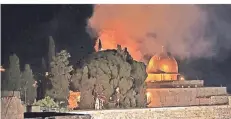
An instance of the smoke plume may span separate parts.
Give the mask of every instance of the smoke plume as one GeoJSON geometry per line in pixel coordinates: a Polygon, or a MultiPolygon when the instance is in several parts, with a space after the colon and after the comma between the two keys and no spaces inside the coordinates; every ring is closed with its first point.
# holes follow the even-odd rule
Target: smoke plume
{"type": "Polygon", "coordinates": [[[211,52],[213,48],[213,44],[205,37],[205,33],[207,21],[207,13],[197,6],[193,5],[95,5],[93,16],[89,19],[88,26],[101,38],[103,49],[111,49],[116,48],[116,45],[119,44],[123,47],[127,47],[132,56],[137,60],[143,60],[144,55],[152,55],[161,51],[161,47],[163,46],[167,49],[173,54],[182,58],[189,57],[202,57],[213,56],[215,53],[211,52]]]}

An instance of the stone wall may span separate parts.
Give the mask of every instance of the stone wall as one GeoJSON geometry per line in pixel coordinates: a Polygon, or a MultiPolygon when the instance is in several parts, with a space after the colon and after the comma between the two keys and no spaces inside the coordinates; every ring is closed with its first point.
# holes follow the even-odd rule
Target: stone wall
{"type": "Polygon", "coordinates": [[[192,87],[191,89],[193,90],[192,93],[193,91],[197,93],[197,97],[205,97],[210,96],[223,95],[227,95],[227,88],[225,87],[204,87],[200,88],[193,88],[195,89],[194,91],[192,87]]]}
{"type": "Polygon", "coordinates": [[[231,117],[231,106],[227,105],[223,105],[221,106],[200,106],[184,107],[178,107],[158,108],[153,108],[137,109],[109,110],[92,111],[88,111],[72,112],[73,113],[86,114],[90,114],[92,117],[92,119],[187,119],[230,119],[231,117]]]}
{"type": "Polygon", "coordinates": [[[21,103],[21,100],[16,97],[5,97],[1,98],[1,119],[24,119],[24,108],[21,103]]]}
{"type": "Polygon", "coordinates": [[[90,115],[69,115],[67,116],[55,116],[55,119],[92,119],[90,115]]]}
{"type": "Polygon", "coordinates": [[[177,81],[172,82],[172,85],[176,86],[179,85],[188,85],[192,86],[197,85],[197,87],[201,87],[204,86],[204,81],[202,80],[181,80],[177,81]]]}
{"type": "Polygon", "coordinates": [[[147,82],[147,88],[169,88],[173,87],[171,88],[178,87],[182,87],[182,86],[186,87],[190,86],[191,87],[203,87],[204,83],[204,81],[202,80],[180,80],[176,81],[172,81],[158,82],[147,82]]]}
{"type": "MultiPolygon", "coordinates": [[[[155,107],[172,106],[180,106],[199,105],[210,105],[211,103],[211,96],[214,96],[227,95],[226,87],[204,87],[202,88],[159,88],[147,89],[147,92],[149,92],[149,95],[148,100],[151,100],[150,104],[147,106],[151,107],[155,107]]],[[[222,100],[221,98],[220,100],[222,100]]]]}
{"type": "Polygon", "coordinates": [[[231,107],[231,95],[228,96],[229,104],[231,107]]]}
{"type": "Polygon", "coordinates": [[[209,98],[211,99],[210,103],[211,105],[218,104],[228,104],[229,103],[228,96],[213,96],[209,98]]]}

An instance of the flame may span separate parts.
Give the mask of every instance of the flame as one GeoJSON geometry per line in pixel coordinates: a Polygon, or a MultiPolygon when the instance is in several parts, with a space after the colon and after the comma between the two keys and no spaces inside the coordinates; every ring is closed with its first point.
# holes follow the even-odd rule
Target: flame
{"type": "Polygon", "coordinates": [[[184,76],[181,75],[180,80],[185,80],[184,76]]]}
{"type": "Polygon", "coordinates": [[[76,108],[79,106],[77,102],[80,102],[80,95],[81,93],[80,92],[76,92],[70,91],[69,93],[69,97],[68,101],[69,105],[67,106],[71,109],[76,108]]]}
{"type": "MultiPolygon", "coordinates": [[[[137,43],[133,42],[135,41],[127,35],[126,36],[127,31],[125,30],[127,30],[124,26],[119,24],[120,23],[112,23],[107,25],[111,27],[109,28],[115,28],[113,29],[103,29],[103,30],[99,32],[99,39],[101,40],[102,48],[105,49],[116,49],[118,44],[123,48],[127,47],[128,51],[134,59],[138,61],[142,59],[142,55],[137,44],[137,43]],[[109,25],[114,25],[117,27],[113,27],[109,25]],[[125,42],[128,41],[130,42],[125,42]]],[[[95,46],[95,50],[98,51],[98,40],[95,46]]]]}

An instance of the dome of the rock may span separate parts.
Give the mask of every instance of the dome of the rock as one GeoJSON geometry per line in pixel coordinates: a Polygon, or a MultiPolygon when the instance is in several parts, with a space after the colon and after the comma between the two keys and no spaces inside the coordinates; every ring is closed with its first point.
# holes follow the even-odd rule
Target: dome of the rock
{"type": "Polygon", "coordinates": [[[159,72],[168,73],[178,73],[178,66],[177,62],[174,57],[169,54],[165,53],[160,53],[162,54],[157,54],[152,57],[149,62],[147,66],[147,73],[161,73],[159,72]]]}
{"type": "Polygon", "coordinates": [[[162,52],[162,53],[154,55],[150,60],[147,66],[146,73],[147,71],[148,77],[146,81],[151,81],[156,80],[154,81],[173,80],[177,80],[178,70],[178,66],[177,62],[173,56],[169,53],[165,52],[162,52]]]}

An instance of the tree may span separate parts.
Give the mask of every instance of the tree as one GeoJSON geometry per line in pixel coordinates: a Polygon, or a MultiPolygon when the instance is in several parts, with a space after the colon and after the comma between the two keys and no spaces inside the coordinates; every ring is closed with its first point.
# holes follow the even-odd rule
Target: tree
{"type": "Polygon", "coordinates": [[[1,90],[7,90],[7,85],[8,87],[7,82],[8,84],[9,74],[8,69],[5,70],[5,71],[1,73],[2,78],[1,76],[2,80],[1,81],[1,90]]]}
{"type": "Polygon", "coordinates": [[[5,82],[6,86],[5,89],[11,91],[20,91],[21,85],[21,75],[20,66],[19,59],[16,54],[14,54],[10,56],[9,59],[9,67],[7,71],[6,69],[6,81],[5,79],[6,83],[5,82]]]}
{"type": "Polygon", "coordinates": [[[35,105],[43,107],[51,108],[55,108],[59,107],[58,103],[54,102],[54,98],[53,100],[52,98],[48,96],[46,97],[45,98],[34,103],[32,104],[35,105]]]}
{"type": "Polygon", "coordinates": [[[43,99],[45,95],[46,85],[47,81],[46,78],[47,66],[46,62],[44,58],[43,57],[41,61],[41,65],[40,70],[41,68],[39,75],[37,76],[38,82],[38,98],[36,99],[43,99]]]}
{"type": "Polygon", "coordinates": [[[55,49],[55,44],[54,40],[52,36],[49,36],[49,48],[48,55],[48,59],[49,69],[50,67],[50,63],[52,62],[54,57],[55,57],[55,52],[56,54],[55,49]]]}
{"type": "Polygon", "coordinates": [[[135,61],[130,55],[126,48],[122,49],[118,44],[117,50],[107,50],[99,52],[94,53],[90,55],[85,59],[83,60],[82,67],[78,67],[73,75],[71,79],[71,88],[73,91],[78,90],[81,92],[80,103],[79,105],[81,109],[93,109],[95,101],[94,97],[97,97],[97,93],[102,97],[106,97],[105,104],[105,108],[125,108],[146,107],[146,98],[145,93],[146,89],[145,84],[145,80],[147,76],[146,69],[144,63],[135,61]]]}
{"type": "Polygon", "coordinates": [[[71,76],[70,73],[73,69],[71,65],[70,67],[69,64],[68,58],[70,58],[70,54],[65,50],[62,50],[59,54],[58,52],[55,58],[54,56],[54,58],[50,65],[51,66],[51,70],[52,78],[51,76],[50,81],[51,87],[48,87],[48,90],[46,91],[46,95],[51,97],[58,101],[63,101],[67,102],[67,100],[69,93],[69,80],[71,76]]]}
{"type": "Polygon", "coordinates": [[[36,98],[37,96],[37,86],[36,82],[34,78],[34,76],[29,64],[25,64],[25,68],[22,74],[22,92],[21,90],[22,94],[22,100],[24,97],[24,101],[29,104],[32,104],[36,98]]]}
{"type": "Polygon", "coordinates": [[[45,60],[43,56],[42,59],[42,65],[41,63],[42,67],[41,65],[42,71],[47,71],[47,65],[45,60]]]}

